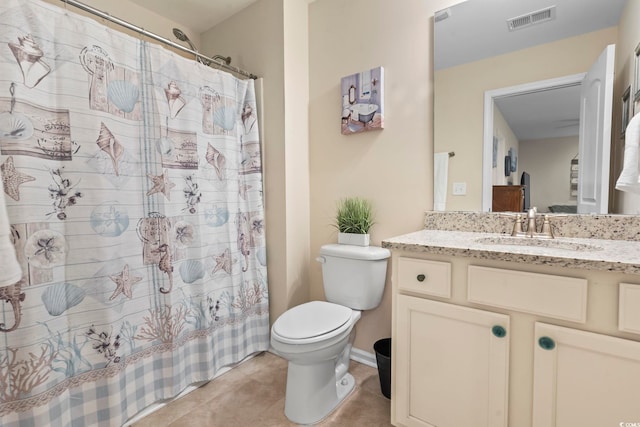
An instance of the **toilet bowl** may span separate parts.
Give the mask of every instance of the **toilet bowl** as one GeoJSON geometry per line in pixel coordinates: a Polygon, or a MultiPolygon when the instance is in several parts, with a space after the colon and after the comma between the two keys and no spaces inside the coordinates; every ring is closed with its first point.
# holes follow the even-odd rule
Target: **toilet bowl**
{"type": "Polygon", "coordinates": [[[374,308],[379,305],[385,285],[387,258],[391,255],[387,249],[372,246],[366,247],[333,244],[322,246],[318,260],[322,264],[324,289],[328,301],[313,301],[299,305],[288,310],[275,321],[271,330],[271,345],[273,352],[288,360],[288,366],[285,405],[285,414],[290,421],[300,424],[314,424],[323,420],[348,396],[355,386],[355,379],[348,372],[350,355],[354,337],[354,326],[361,316],[361,310],[374,308]]]}

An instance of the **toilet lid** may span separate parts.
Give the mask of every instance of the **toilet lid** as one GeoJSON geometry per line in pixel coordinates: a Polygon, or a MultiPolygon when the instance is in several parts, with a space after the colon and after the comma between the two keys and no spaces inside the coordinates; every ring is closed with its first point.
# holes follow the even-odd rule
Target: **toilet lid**
{"type": "Polygon", "coordinates": [[[332,303],[321,301],[314,301],[299,305],[288,310],[277,319],[273,326],[273,330],[279,335],[285,338],[294,339],[302,339],[314,337],[325,334],[337,329],[349,321],[352,315],[352,310],[347,307],[332,303]]]}

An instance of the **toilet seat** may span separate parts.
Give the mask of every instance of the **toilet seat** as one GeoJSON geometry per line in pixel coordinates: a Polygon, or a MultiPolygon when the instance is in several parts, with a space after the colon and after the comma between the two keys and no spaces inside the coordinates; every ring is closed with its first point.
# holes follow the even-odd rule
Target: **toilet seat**
{"type": "Polygon", "coordinates": [[[273,325],[272,331],[279,341],[287,343],[306,343],[315,342],[330,338],[339,334],[349,327],[353,312],[350,308],[336,304],[323,301],[313,301],[299,305],[288,310],[279,317],[273,325]]]}

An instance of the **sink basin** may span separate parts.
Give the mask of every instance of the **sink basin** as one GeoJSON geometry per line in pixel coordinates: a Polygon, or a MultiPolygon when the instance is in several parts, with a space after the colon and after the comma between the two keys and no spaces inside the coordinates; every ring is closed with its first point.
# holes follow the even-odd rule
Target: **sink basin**
{"type": "Polygon", "coordinates": [[[486,245],[506,245],[515,246],[538,247],[548,249],[555,249],[584,252],[585,251],[596,251],[603,250],[602,247],[586,243],[582,243],[556,239],[545,239],[521,237],[502,236],[498,237],[488,237],[476,239],[475,242],[486,245]]]}

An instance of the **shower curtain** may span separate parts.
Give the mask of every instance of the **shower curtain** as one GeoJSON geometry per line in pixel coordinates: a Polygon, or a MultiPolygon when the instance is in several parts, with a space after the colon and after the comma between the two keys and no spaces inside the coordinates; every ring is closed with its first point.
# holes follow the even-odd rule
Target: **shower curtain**
{"type": "Polygon", "coordinates": [[[0,288],[0,423],[4,426],[118,426],[154,401],[173,397],[190,384],[212,378],[219,369],[269,347],[269,327],[261,157],[253,80],[241,80],[127,35],[62,8],[33,0],[3,0],[0,4],[0,166],[11,244],[22,269],[22,280],[0,288]]]}

